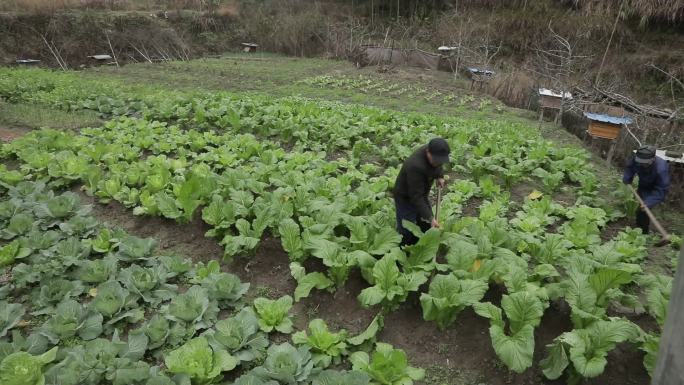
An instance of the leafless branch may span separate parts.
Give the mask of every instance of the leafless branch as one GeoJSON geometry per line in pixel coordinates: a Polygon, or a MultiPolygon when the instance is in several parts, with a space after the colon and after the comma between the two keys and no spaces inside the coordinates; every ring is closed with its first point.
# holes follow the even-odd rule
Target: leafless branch
{"type": "Polygon", "coordinates": [[[677,84],[684,90],[684,82],[683,82],[673,75],[673,74],[662,69],[652,63],[651,63],[646,66],[652,68],[664,74],[669,77],[671,81],[677,84]]]}
{"type": "Polygon", "coordinates": [[[653,117],[670,121],[675,119],[679,116],[679,112],[684,109],[684,107],[680,107],[672,110],[648,105],[644,105],[637,103],[629,97],[613,91],[609,88],[600,88],[594,85],[590,92],[580,87],[575,88],[576,93],[586,100],[595,100],[610,104],[618,104],[622,106],[627,110],[637,115],[653,117]]]}

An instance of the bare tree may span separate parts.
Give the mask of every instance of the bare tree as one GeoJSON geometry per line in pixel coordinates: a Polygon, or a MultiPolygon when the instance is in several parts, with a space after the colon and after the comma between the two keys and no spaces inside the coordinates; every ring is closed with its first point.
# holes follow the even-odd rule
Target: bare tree
{"type": "Polygon", "coordinates": [[[646,65],[649,68],[651,68],[665,75],[668,79],[668,83],[672,100],[672,106],[676,108],[675,113],[679,110],[684,109],[678,101],[677,94],[675,91],[675,88],[681,88],[682,91],[684,91],[684,82],[678,78],[672,73],[660,68],[651,62],[650,64],[646,65]]]}
{"type": "Polygon", "coordinates": [[[503,44],[501,40],[497,42],[491,39],[491,24],[492,26],[491,19],[487,25],[486,32],[477,45],[475,50],[479,55],[479,63],[481,63],[484,69],[489,69],[492,60],[497,56],[501,49],[503,44]]]}
{"type": "Polygon", "coordinates": [[[581,55],[577,53],[574,45],[565,37],[555,32],[549,23],[548,27],[549,33],[547,41],[540,44],[535,48],[535,59],[531,66],[527,66],[527,70],[537,75],[541,84],[549,88],[559,91],[562,96],[561,105],[559,115],[562,115],[570,101],[565,95],[585,80],[584,70],[590,58],[589,56],[581,55]]]}
{"type": "Polygon", "coordinates": [[[485,30],[481,31],[479,26],[469,17],[465,18],[458,14],[454,14],[453,19],[454,24],[458,23],[458,27],[452,30],[449,45],[454,49],[449,57],[452,71],[457,73],[462,66],[471,65],[489,69],[493,60],[499,53],[503,45],[503,41],[493,41],[491,33],[491,22],[487,24],[485,30]]]}

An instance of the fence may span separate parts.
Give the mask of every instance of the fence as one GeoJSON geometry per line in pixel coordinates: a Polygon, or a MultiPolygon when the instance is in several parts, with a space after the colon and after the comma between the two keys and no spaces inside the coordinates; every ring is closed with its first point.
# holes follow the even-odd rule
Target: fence
{"type": "Polygon", "coordinates": [[[449,58],[442,55],[428,52],[418,49],[403,49],[387,47],[373,46],[366,46],[363,51],[364,55],[364,64],[371,65],[377,65],[381,64],[427,68],[434,70],[452,71],[454,62],[449,58]]]}

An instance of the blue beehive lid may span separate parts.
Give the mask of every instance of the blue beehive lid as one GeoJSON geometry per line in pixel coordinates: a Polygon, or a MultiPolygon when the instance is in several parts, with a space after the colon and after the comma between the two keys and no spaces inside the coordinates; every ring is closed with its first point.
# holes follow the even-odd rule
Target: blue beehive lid
{"type": "Polygon", "coordinates": [[[584,116],[593,121],[597,121],[601,122],[614,124],[618,125],[623,124],[629,124],[633,123],[633,118],[626,116],[621,117],[604,114],[592,113],[588,112],[584,112],[584,116]]]}

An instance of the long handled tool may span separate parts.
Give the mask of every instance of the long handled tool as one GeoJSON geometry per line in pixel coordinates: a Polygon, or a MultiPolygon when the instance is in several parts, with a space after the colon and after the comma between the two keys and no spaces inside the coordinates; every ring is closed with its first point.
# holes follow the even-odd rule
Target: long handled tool
{"type": "Polygon", "coordinates": [[[658,221],[650,210],[646,205],[633,186],[629,185],[631,190],[641,205],[642,209],[647,215],[658,231],[661,234],[662,238],[659,242],[656,243],[655,246],[660,247],[670,243],[671,237],[658,221]]]}
{"type": "Polygon", "coordinates": [[[439,221],[439,217],[441,202],[442,191],[442,187],[440,186],[438,186],[438,192],[436,205],[435,212],[435,218],[438,222],[439,221]]]}

